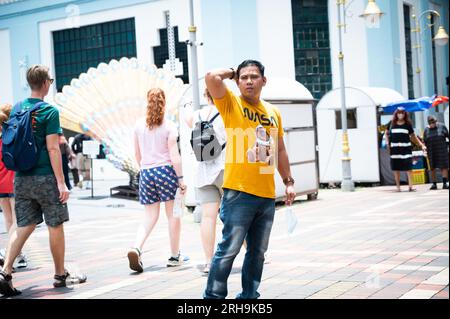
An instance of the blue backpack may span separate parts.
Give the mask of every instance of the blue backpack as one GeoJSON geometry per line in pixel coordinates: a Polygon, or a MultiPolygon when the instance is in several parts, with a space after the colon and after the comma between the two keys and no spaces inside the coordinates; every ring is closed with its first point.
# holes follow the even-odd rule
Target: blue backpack
{"type": "Polygon", "coordinates": [[[12,114],[9,120],[3,123],[2,130],[2,153],[3,161],[7,169],[14,171],[27,171],[37,165],[39,158],[40,150],[36,144],[33,132],[32,121],[32,113],[40,108],[45,102],[36,103],[33,107],[27,110],[22,110],[22,102],[19,102],[14,106],[12,114]]]}

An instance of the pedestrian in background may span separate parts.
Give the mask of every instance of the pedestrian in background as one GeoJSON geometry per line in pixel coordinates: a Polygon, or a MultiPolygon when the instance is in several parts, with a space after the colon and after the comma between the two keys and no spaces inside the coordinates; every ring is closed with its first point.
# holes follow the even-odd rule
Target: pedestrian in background
{"type": "MultiPolygon", "coordinates": [[[[0,105],[0,204],[3,214],[7,234],[9,239],[17,226],[14,205],[15,204],[13,186],[14,176],[14,172],[7,169],[4,164],[2,158],[2,126],[4,122],[8,120],[12,109],[12,105],[7,104],[0,105]]],[[[28,266],[27,258],[21,251],[15,262],[15,267],[20,268],[24,268],[28,266]]],[[[0,251],[0,266],[4,266],[4,260],[6,256],[6,249],[2,248],[0,251]]]]}
{"type": "Polygon", "coordinates": [[[448,144],[449,133],[447,127],[442,123],[438,123],[436,116],[430,115],[427,119],[429,125],[425,129],[423,137],[426,144],[432,180],[431,190],[436,190],[437,186],[436,169],[440,169],[443,179],[443,189],[449,189],[448,180],[449,157],[448,144]]]}
{"type": "Polygon", "coordinates": [[[79,181],[78,186],[82,189],[84,184],[85,189],[91,189],[91,182],[90,161],[87,156],[83,154],[83,142],[92,140],[92,138],[85,134],[77,134],[74,139],[72,146],[72,150],[76,156],[76,160],[77,162],[76,166],[80,174],[81,172],[82,181],[79,181]]]}
{"type": "Polygon", "coordinates": [[[72,147],[74,142],[74,137],[70,137],[69,140],[69,144],[71,151],[72,156],[70,159],[69,163],[69,167],[71,171],[73,179],[74,185],[75,186],[79,186],[79,181],[80,183],[78,168],[77,164],[76,155],[73,151],[72,147]]]}
{"type": "Polygon", "coordinates": [[[69,161],[75,157],[62,131],[62,130],[58,133],[59,137],[59,144],[60,150],[62,157],[62,167],[66,185],[70,191],[72,188],[72,186],[70,182],[69,173],[69,161]]]}
{"type": "MultiPolygon", "coordinates": [[[[216,158],[204,161],[199,161],[195,173],[195,183],[197,199],[201,206],[201,237],[205,260],[205,264],[202,270],[204,274],[209,272],[212,258],[214,254],[217,218],[221,200],[223,195],[223,188],[222,190],[225,161],[225,149],[215,150],[221,153],[216,158]]],[[[185,119],[187,125],[191,128],[203,121],[211,122],[216,136],[220,145],[226,145],[226,133],[223,121],[221,116],[214,104],[213,99],[207,89],[205,89],[204,96],[208,104],[201,109],[194,112],[187,112],[185,119]]]]}
{"type": "Polygon", "coordinates": [[[407,173],[408,179],[409,191],[411,192],[417,190],[413,188],[412,171],[412,142],[420,146],[426,153],[426,147],[418,138],[415,133],[408,113],[403,107],[399,107],[394,113],[390,126],[386,134],[386,141],[390,157],[391,169],[393,170],[396,184],[396,189],[399,193],[401,191],[400,184],[400,175],[403,170],[407,173]]]}
{"type": "Polygon", "coordinates": [[[144,220],[138,229],[134,245],[128,252],[129,267],[139,273],[143,272],[143,264],[141,258],[143,246],[159,218],[161,201],[165,204],[166,215],[168,219],[171,254],[167,262],[167,267],[180,266],[188,259],[180,254],[180,246],[181,219],[173,216],[175,195],[179,187],[183,195],[187,189],[183,181],[181,157],[177,145],[178,132],[175,124],[165,117],[165,110],[166,100],[164,91],[158,88],[154,88],[147,93],[147,112],[146,117],[141,119],[136,123],[134,135],[135,154],[136,160],[140,167],[139,194],[140,203],[144,206],[144,220]]]}
{"type": "Polygon", "coordinates": [[[33,125],[33,137],[36,142],[36,146],[40,150],[38,160],[34,167],[25,171],[18,170],[15,175],[14,184],[14,191],[16,202],[15,208],[17,221],[17,227],[13,231],[9,241],[3,269],[0,273],[0,294],[7,297],[16,295],[21,293],[13,286],[12,280],[13,262],[20,253],[24,245],[37,226],[45,220],[48,227],[50,247],[53,259],[55,272],[53,284],[54,288],[65,287],[68,280],[80,282],[87,281],[84,275],[71,276],[65,268],[65,246],[64,223],[69,220],[67,202],[70,194],[65,183],[62,168],[58,134],[60,130],[59,112],[57,108],[43,101],[48,92],[53,81],[50,77],[47,66],[35,65],[28,69],[26,75],[27,81],[31,89],[31,96],[17,104],[16,108],[11,113],[11,118],[18,110],[28,110],[35,107],[39,108],[32,113],[33,125]]]}

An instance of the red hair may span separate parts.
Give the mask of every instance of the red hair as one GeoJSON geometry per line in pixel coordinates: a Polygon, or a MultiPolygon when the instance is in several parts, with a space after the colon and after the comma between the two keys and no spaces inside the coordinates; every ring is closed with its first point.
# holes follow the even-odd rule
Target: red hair
{"type": "Polygon", "coordinates": [[[148,104],[147,105],[147,110],[146,123],[150,130],[156,126],[160,126],[163,122],[165,111],[165,103],[166,103],[164,91],[158,88],[153,88],[148,92],[147,97],[148,104]]]}
{"type": "Polygon", "coordinates": [[[0,107],[0,132],[1,130],[1,125],[9,119],[12,108],[13,107],[9,104],[1,104],[0,107]]]}
{"type": "Polygon", "coordinates": [[[398,109],[394,112],[392,121],[393,125],[397,125],[399,119],[398,118],[398,114],[403,112],[405,115],[405,116],[404,120],[407,124],[412,125],[412,123],[410,119],[409,114],[407,111],[403,110],[400,110],[398,109]]]}

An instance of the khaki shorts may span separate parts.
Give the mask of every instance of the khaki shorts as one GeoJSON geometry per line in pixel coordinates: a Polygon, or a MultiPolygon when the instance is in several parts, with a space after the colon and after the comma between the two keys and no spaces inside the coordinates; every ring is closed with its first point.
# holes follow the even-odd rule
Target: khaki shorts
{"type": "Polygon", "coordinates": [[[221,201],[223,194],[223,190],[222,188],[224,175],[224,171],[222,170],[213,183],[213,184],[202,186],[204,187],[197,188],[197,200],[198,200],[200,204],[219,202],[221,201]]]}
{"type": "Polygon", "coordinates": [[[67,204],[62,204],[59,199],[59,191],[57,185],[56,179],[54,175],[46,175],[42,176],[16,176],[14,184],[15,202],[15,209],[18,227],[23,227],[33,225],[37,225],[43,222],[44,218],[47,225],[51,227],[55,227],[60,225],[69,220],[69,217],[67,204]]]}

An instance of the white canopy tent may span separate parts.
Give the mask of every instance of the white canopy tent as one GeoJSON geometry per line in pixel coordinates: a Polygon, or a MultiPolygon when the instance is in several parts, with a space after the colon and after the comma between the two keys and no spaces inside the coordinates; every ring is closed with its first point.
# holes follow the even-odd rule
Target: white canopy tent
{"type": "MultiPolygon", "coordinates": [[[[401,94],[394,90],[388,88],[370,87],[345,87],[345,93],[347,110],[352,113],[356,113],[356,128],[348,129],[351,162],[352,178],[355,182],[380,182],[377,108],[391,102],[406,100],[401,94]]],[[[341,88],[336,88],[326,94],[319,102],[316,109],[319,152],[319,160],[320,182],[326,183],[342,181],[342,129],[336,129],[336,123],[340,121],[341,99],[341,88]]],[[[386,117],[382,122],[388,121],[386,117]]]]}
{"type": "MultiPolygon", "coordinates": [[[[291,166],[291,173],[296,182],[295,187],[298,195],[308,195],[308,198],[315,198],[318,192],[319,184],[318,164],[316,147],[317,143],[316,138],[315,116],[313,106],[315,101],[312,95],[306,87],[295,80],[286,78],[270,78],[262,92],[262,98],[278,107],[280,111],[282,119],[282,123],[285,133],[284,139],[288,153],[291,166]]],[[[276,194],[277,198],[282,198],[285,194],[285,187],[279,174],[277,173],[275,178],[276,184],[276,194]]]]}

